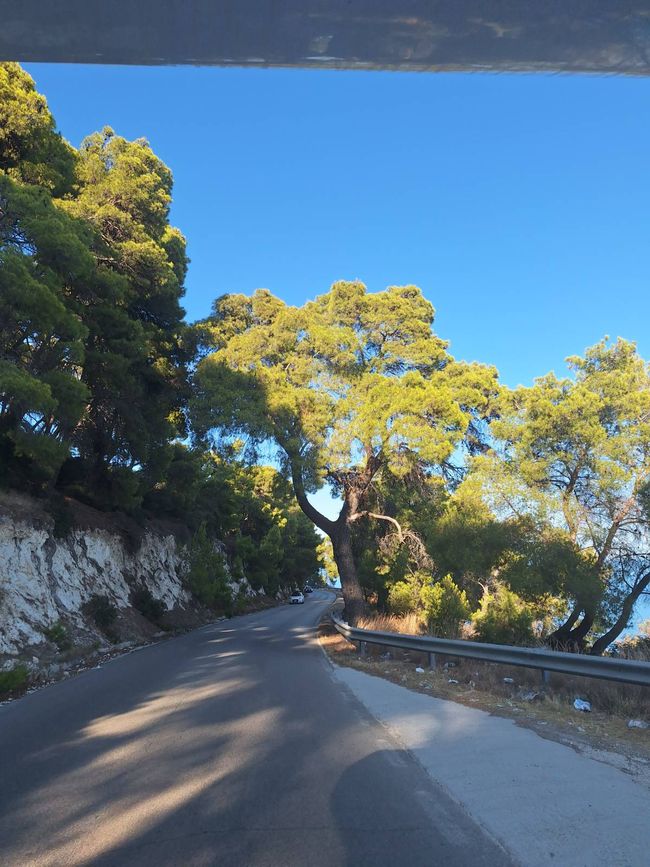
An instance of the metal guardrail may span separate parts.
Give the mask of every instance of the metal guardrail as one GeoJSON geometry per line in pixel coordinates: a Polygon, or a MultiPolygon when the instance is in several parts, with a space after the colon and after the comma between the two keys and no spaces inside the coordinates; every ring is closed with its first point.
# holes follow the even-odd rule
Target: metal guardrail
{"type": "Polygon", "coordinates": [[[490,644],[463,640],[444,639],[428,636],[419,636],[361,629],[350,626],[332,612],[332,620],[338,632],[349,640],[364,643],[381,645],[430,654],[430,664],[435,668],[435,655],[439,654],[538,669],[544,673],[552,671],[570,675],[599,678],[625,683],[650,686],[650,663],[646,662],[576,654],[543,649],[490,644]]]}

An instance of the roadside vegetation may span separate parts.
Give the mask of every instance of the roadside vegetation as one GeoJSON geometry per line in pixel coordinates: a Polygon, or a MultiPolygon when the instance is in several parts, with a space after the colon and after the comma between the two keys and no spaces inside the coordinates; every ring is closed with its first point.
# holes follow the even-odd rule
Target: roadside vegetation
{"type": "Polygon", "coordinates": [[[434,309],[415,286],[393,287],[372,295],[361,283],[342,283],[297,309],[265,292],[217,299],[212,316],[197,326],[202,348],[190,404],[195,433],[216,445],[244,435],[251,458],[263,443],[275,444],[302,510],[330,541],[325,563],[340,576],[348,621],[355,623],[370,611],[417,615],[436,635],[451,636],[471,622],[474,636],[488,641],[525,644],[541,640],[556,648],[601,654],[621,635],[650,584],[650,368],[630,341],[605,339],[569,361],[569,375],[561,379],[550,373],[527,388],[509,389],[499,384],[494,368],[455,361],[433,329],[434,309]],[[343,503],[335,521],[318,512],[307,496],[326,483],[343,503]]]}
{"type": "Polygon", "coordinates": [[[24,690],[28,684],[29,680],[29,673],[27,667],[22,664],[18,664],[7,670],[0,672],[0,700],[24,690]]]}
{"type": "MultiPolygon", "coordinates": [[[[456,360],[434,328],[435,309],[416,286],[394,286],[373,294],[359,281],[343,281],[297,308],[265,291],[218,297],[205,321],[188,324],[181,305],[188,262],[184,236],[169,221],[173,176],[144,139],[128,141],[106,126],[75,149],[59,135],[45,100],[19,65],[0,63],[0,485],[46,500],[59,536],[74,526],[74,500],[108,513],[125,514],[142,527],[155,518],[181,527],[187,542],[190,589],[213,610],[237,610],[225,574],[272,595],[317,579],[321,568],[340,577],[349,622],[381,614],[437,635],[516,644],[544,643],[556,648],[602,654],[621,638],[650,587],[650,368],[631,341],[605,339],[568,360],[567,376],[543,375],[530,387],[507,389],[493,366],[456,360]],[[309,497],[325,485],[341,502],[338,516],[330,520],[309,497]]],[[[162,614],[142,594],[134,603],[154,623],[162,614]]],[[[109,634],[108,614],[95,602],[94,616],[109,634]]]]}
{"type": "MultiPolygon", "coordinates": [[[[233,442],[219,452],[191,444],[188,410],[197,345],[196,332],[185,321],[181,304],[187,267],[184,236],[169,221],[173,176],[144,139],[129,142],[107,127],[88,136],[76,150],[59,135],[44,97],[36,92],[32,79],[16,63],[0,63],[0,485],[44,500],[53,519],[55,536],[63,537],[75,527],[76,501],[107,514],[106,527],[122,527],[126,515],[135,545],[138,533],[131,528],[162,520],[189,547],[192,564],[188,581],[204,604],[223,611],[235,604],[219,571],[202,576],[207,557],[227,559],[233,579],[247,578],[253,588],[272,595],[318,576],[318,534],[294,501],[289,484],[273,467],[252,466],[242,458],[240,444],[233,442]]],[[[92,599],[92,616],[109,637],[114,628],[108,604],[92,599]]],[[[155,623],[162,613],[141,593],[134,597],[134,606],[155,623]]],[[[51,638],[56,644],[66,643],[64,626],[53,624],[51,638]]]]}

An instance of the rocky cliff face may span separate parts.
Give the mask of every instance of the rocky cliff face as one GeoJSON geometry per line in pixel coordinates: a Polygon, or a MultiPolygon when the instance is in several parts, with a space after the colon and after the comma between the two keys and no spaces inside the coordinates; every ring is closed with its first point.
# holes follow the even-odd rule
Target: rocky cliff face
{"type": "MultiPolygon", "coordinates": [[[[74,528],[60,538],[54,536],[54,521],[38,502],[22,496],[4,494],[0,500],[0,660],[15,657],[47,642],[46,630],[60,622],[75,645],[106,644],[106,637],[83,608],[94,595],[104,596],[119,610],[119,639],[139,640],[148,637],[159,629],[131,607],[132,592],[145,588],[170,611],[186,618],[197,610],[183,582],[184,550],[172,533],[144,530],[136,544],[109,526],[74,528]]],[[[249,587],[233,583],[233,592],[253,593],[249,587]]]]}

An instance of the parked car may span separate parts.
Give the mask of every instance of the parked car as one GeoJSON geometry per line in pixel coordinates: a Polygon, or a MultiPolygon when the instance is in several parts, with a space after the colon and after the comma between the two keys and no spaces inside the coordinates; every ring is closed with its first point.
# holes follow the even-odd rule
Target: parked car
{"type": "Polygon", "coordinates": [[[291,595],[290,600],[290,604],[304,604],[305,598],[302,592],[296,589],[291,595]]]}

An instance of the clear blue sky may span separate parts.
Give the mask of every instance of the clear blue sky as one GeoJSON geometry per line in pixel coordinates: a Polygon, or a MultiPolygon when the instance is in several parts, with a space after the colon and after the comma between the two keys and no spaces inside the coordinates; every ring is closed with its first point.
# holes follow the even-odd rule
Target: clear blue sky
{"type": "Polygon", "coordinates": [[[550,369],[563,370],[563,359],[608,334],[636,339],[646,357],[650,356],[650,171],[650,89],[642,78],[386,73],[321,71],[100,67],[28,65],[28,69],[48,99],[62,133],[76,146],[87,134],[107,124],[126,137],[145,136],[175,174],[173,220],[187,236],[191,261],[185,304],[190,320],[206,316],[213,298],[222,293],[266,287],[292,304],[325,291],[336,278],[360,278],[374,291],[393,283],[418,283],[437,308],[436,331],[449,340],[454,356],[496,364],[507,385],[525,384],[550,369]]]}

